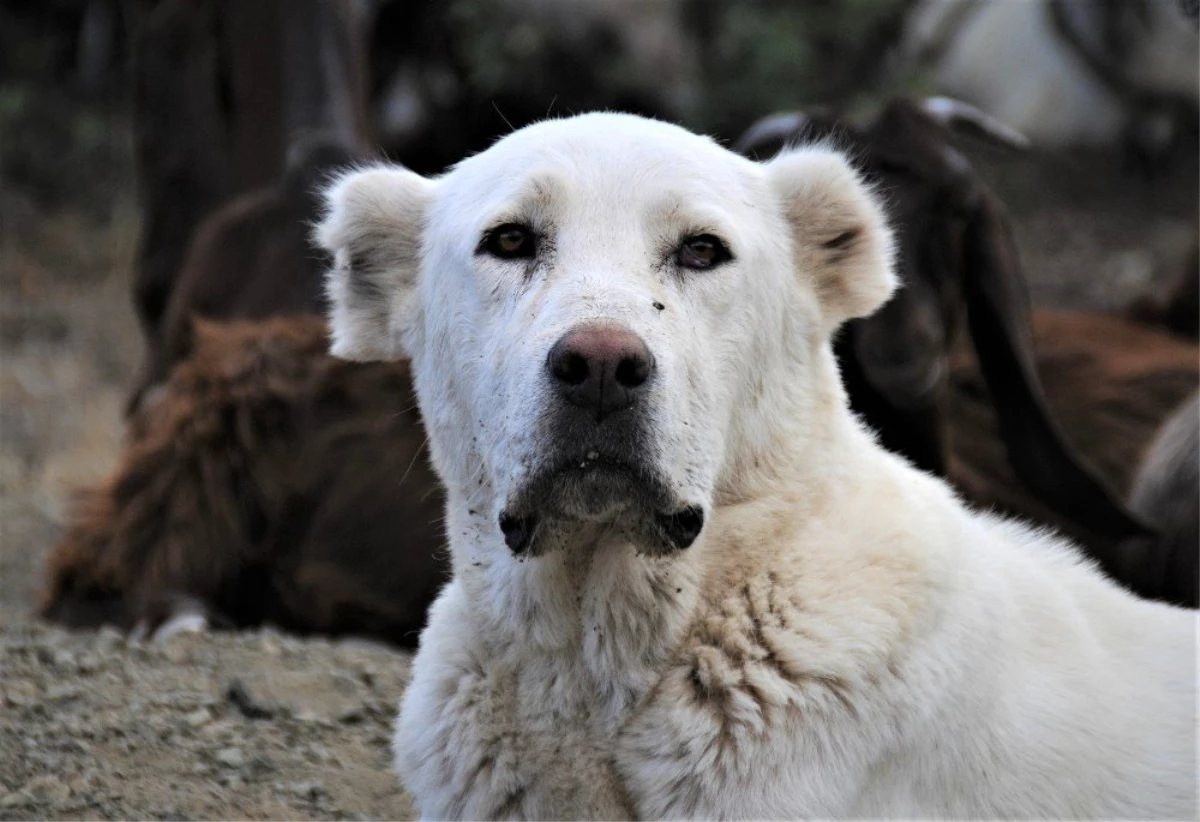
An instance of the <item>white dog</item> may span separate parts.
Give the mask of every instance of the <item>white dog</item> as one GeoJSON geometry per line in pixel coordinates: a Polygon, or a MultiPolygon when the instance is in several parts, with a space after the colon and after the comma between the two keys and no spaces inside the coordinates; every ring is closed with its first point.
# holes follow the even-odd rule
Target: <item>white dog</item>
{"type": "Polygon", "coordinates": [[[677,127],[625,115],[591,114],[523,128],[434,181],[388,165],[351,172],[333,184],[319,238],[337,261],[329,280],[335,353],[354,360],[411,356],[435,465],[448,489],[447,527],[455,576],[432,608],[396,729],[397,768],[426,817],[760,818],[839,817],[1197,817],[1194,613],[1136,599],[1102,577],[1059,538],[967,509],[943,483],[880,448],[847,407],[829,340],[839,323],[877,309],[894,289],[888,232],[878,200],[836,151],[807,147],[758,165],[677,127]]]}

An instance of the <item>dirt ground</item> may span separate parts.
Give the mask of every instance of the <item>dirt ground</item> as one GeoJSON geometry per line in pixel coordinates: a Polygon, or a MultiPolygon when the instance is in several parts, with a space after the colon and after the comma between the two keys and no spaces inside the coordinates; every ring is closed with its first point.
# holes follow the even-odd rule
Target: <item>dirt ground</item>
{"type": "MultiPolygon", "coordinates": [[[[61,533],[72,488],[97,481],[114,465],[121,441],[121,406],[141,358],[140,335],[128,296],[139,228],[128,122],[121,114],[98,114],[95,156],[39,169],[59,184],[60,195],[47,199],[32,183],[0,178],[0,702],[0,819],[76,818],[413,818],[413,809],[389,768],[389,728],[408,673],[407,655],[366,644],[290,638],[274,632],[182,635],[158,645],[131,643],[112,632],[69,634],[32,619],[45,556],[61,533]],[[88,177],[76,187],[72,173],[88,177]]],[[[1119,174],[1113,157],[1077,154],[1067,158],[1005,157],[986,152],[975,157],[1011,208],[1038,305],[1115,308],[1167,274],[1183,255],[1197,219],[1196,163],[1169,169],[1151,182],[1119,174]]]]}

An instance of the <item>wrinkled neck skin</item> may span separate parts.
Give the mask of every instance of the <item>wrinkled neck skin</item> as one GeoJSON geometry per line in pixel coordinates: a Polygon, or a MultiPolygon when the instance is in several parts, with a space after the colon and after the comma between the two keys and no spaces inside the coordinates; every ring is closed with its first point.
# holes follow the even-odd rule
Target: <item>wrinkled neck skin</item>
{"type": "Polygon", "coordinates": [[[447,526],[457,585],[461,587],[480,647],[495,655],[545,655],[552,670],[581,675],[591,694],[607,694],[614,718],[640,698],[656,679],[656,671],[683,639],[703,591],[707,570],[723,561],[721,531],[731,528],[744,532],[768,511],[785,507],[790,511],[819,506],[847,482],[837,473],[847,450],[870,438],[844,410],[846,402],[829,345],[818,346],[812,383],[777,387],[769,412],[763,398],[740,405],[729,421],[733,458],[727,458],[702,534],[690,548],[667,555],[643,552],[605,525],[581,523],[575,538],[566,548],[528,559],[511,554],[496,523],[485,513],[494,508],[486,470],[481,470],[473,486],[450,488],[447,526]],[[796,421],[794,431],[766,425],[767,417],[796,421]]]}

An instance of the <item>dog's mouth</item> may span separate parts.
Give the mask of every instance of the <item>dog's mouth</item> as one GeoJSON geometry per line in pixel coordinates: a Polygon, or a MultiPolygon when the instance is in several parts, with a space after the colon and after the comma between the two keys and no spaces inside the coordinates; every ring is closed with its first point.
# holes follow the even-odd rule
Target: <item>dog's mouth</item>
{"type": "Polygon", "coordinates": [[[683,550],[691,546],[702,530],[705,516],[701,505],[681,503],[658,474],[642,465],[614,458],[595,451],[589,451],[578,457],[561,460],[533,475],[499,515],[498,524],[508,546],[514,554],[536,556],[566,545],[574,534],[590,525],[617,531],[646,552],[665,553],[683,550]]]}

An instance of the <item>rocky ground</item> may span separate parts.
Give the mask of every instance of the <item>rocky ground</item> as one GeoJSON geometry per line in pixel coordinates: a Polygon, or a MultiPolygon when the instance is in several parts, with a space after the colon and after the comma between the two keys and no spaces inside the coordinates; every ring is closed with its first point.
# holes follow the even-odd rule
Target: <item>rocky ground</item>
{"type": "Polygon", "coordinates": [[[270,631],[233,635],[180,634],[153,645],[130,643],[113,631],[76,636],[38,623],[4,624],[0,639],[0,705],[0,819],[102,818],[321,819],[408,819],[416,816],[390,768],[390,726],[408,674],[408,658],[391,650],[362,644],[299,640],[270,631]]]}
{"type": "MultiPolygon", "coordinates": [[[[389,767],[389,728],[408,673],[408,656],[375,646],[286,637],[274,632],[180,635],[162,644],[132,643],[112,632],[71,634],[39,623],[32,616],[46,555],[61,533],[73,488],[98,481],[114,465],[121,441],[121,405],[141,359],[140,336],[128,298],[138,229],[128,122],[118,112],[63,117],[47,99],[29,100],[0,87],[0,133],[5,134],[0,172],[0,819],[93,818],[413,818],[414,810],[389,767]],[[55,149],[56,129],[72,131],[64,150],[55,149]],[[16,148],[29,154],[9,163],[16,148]]],[[[1083,155],[1039,161],[985,154],[977,158],[1016,215],[1016,226],[1037,303],[1066,307],[1116,307],[1177,265],[1195,224],[1197,179],[1194,163],[1149,182],[1118,176],[1112,159],[1083,155]]]]}

